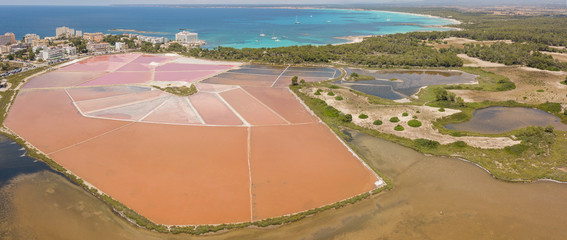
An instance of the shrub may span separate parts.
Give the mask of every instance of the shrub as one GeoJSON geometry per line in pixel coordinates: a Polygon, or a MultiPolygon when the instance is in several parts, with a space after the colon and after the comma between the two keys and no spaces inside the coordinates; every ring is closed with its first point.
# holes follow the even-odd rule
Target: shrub
{"type": "Polygon", "coordinates": [[[551,125],[547,125],[544,129],[545,132],[549,133],[553,133],[554,129],[555,128],[551,125]]]}
{"type": "Polygon", "coordinates": [[[340,101],[344,99],[343,98],[342,96],[336,96],[335,99],[336,100],[340,101]]]}
{"type": "Polygon", "coordinates": [[[557,103],[548,102],[541,104],[537,107],[542,110],[553,113],[559,113],[561,110],[562,109],[561,104],[557,103]]]}
{"type": "Polygon", "coordinates": [[[304,79],[301,79],[300,82],[300,84],[305,84],[306,83],[304,79]]]}
{"type": "Polygon", "coordinates": [[[368,115],[364,114],[360,114],[358,117],[361,119],[367,119],[368,117],[368,115]]]}
{"type": "Polygon", "coordinates": [[[330,91],[328,92],[328,96],[335,96],[334,92],[330,91]]]}
{"type": "Polygon", "coordinates": [[[352,115],[350,114],[343,114],[339,116],[339,119],[341,122],[348,123],[352,122],[352,115]]]}
{"type": "Polygon", "coordinates": [[[405,112],[401,115],[403,116],[405,116],[403,117],[410,115],[406,112],[405,112]]]}
{"type": "Polygon", "coordinates": [[[321,92],[319,91],[317,91],[313,94],[316,95],[321,95],[321,92]]]}
{"type": "Polygon", "coordinates": [[[520,155],[526,150],[529,148],[527,145],[523,144],[515,144],[517,145],[509,146],[504,148],[506,152],[519,156],[520,155]]]}
{"type": "Polygon", "coordinates": [[[291,80],[293,86],[294,84],[294,86],[297,85],[298,85],[298,76],[293,76],[291,80]]]}
{"type": "Polygon", "coordinates": [[[439,142],[432,140],[420,138],[414,140],[414,144],[418,147],[422,148],[431,149],[437,148],[440,144],[439,142]]]}
{"type": "Polygon", "coordinates": [[[338,117],[340,115],[340,111],[339,111],[333,107],[331,106],[327,106],[323,109],[323,113],[325,116],[334,117],[338,117]]]}
{"type": "Polygon", "coordinates": [[[445,112],[445,109],[443,108],[441,108],[437,111],[441,112],[445,112]]]}
{"type": "Polygon", "coordinates": [[[403,131],[405,128],[402,126],[398,124],[399,125],[395,126],[394,130],[397,131],[403,131]]]}
{"type": "Polygon", "coordinates": [[[398,117],[392,117],[392,119],[391,117],[389,121],[393,123],[398,122],[400,121],[398,117]]]}
{"type": "Polygon", "coordinates": [[[423,124],[419,121],[414,119],[415,120],[412,120],[408,121],[408,125],[412,127],[419,127],[423,124]]]}
{"type": "Polygon", "coordinates": [[[331,89],[339,89],[339,87],[335,85],[332,85],[328,87],[331,89]]]}
{"type": "Polygon", "coordinates": [[[421,112],[419,110],[415,112],[418,114],[421,112]]]}
{"type": "Polygon", "coordinates": [[[376,120],[372,123],[375,125],[382,125],[383,122],[380,120],[376,120]]]}
{"type": "Polygon", "coordinates": [[[415,116],[412,116],[413,119],[417,119],[418,117],[414,115],[415,116]]]}
{"type": "Polygon", "coordinates": [[[567,107],[564,111],[564,115],[567,115],[567,107]]]}
{"type": "Polygon", "coordinates": [[[457,142],[453,142],[452,145],[456,147],[462,148],[467,146],[467,144],[463,141],[455,141],[457,142]]]}
{"type": "Polygon", "coordinates": [[[538,89],[538,90],[535,91],[537,92],[544,92],[546,91],[542,89],[538,89]]]}

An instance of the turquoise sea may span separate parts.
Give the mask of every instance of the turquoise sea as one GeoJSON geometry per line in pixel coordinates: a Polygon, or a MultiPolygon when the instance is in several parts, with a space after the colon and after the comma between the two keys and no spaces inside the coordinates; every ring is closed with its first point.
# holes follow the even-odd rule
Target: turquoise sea
{"type": "Polygon", "coordinates": [[[211,8],[120,6],[108,6],[102,7],[84,6],[1,6],[0,11],[3,21],[0,21],[0,33],[14,32],[19,40],[27,33],[36,33],[43,37],[55,35],[55,27],[66,26],[85,32],[98,32],[118,34],[123,33],[108,31],[112,29],[131,29],[140,31],[159,32],[145,35],[162,36],[174,39],[174,34],[183,28],[199,33],[199,38],[206,41],[209,48],[219,46],[242,48],[274,47],[311,44],[316,45],[348,42],[334,37],[389,34],[416,31],[445,30],[434,26],[452,24],[451,20],[410,14],[372,11],[364,11],[329,9],[285,9],[263,8],[211,8]]]}

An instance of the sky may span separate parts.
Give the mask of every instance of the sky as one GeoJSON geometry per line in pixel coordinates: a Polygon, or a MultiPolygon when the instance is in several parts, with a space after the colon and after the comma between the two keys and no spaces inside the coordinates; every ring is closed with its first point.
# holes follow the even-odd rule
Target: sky
{"type": "Polygon", "coordinates": [[[472,3],[486,5],[511,4],[566,4],[567,0],[160,0],[91,0],[87,1],[83,0],[17,0],[0,0],[0,5],[102,5],[125,4],[347,4],[366,3],[381,4],[379,3],[396,4],[414,2],[422,4],[427,4],[429,3],[439,5],[439,4],[456,5],[469,5],[472,3]]]}

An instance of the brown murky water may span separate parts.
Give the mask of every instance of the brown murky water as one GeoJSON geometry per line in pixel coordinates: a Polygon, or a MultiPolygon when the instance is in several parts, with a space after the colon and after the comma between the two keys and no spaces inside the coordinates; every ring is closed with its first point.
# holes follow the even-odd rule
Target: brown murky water
{"type": "MultiPolygon", "coordinates": [[[[326,211],[293,224],[265,229],[248,228],[215,235],[202,237],[209,239],[567,239],[567,184],[544,182],[528,184],[508,183],[496,180],[481,169],[469,163],[449,158],[428,157],[407,148],[368,136],[354,133],[353,142],[361,153],[394,182],[394,189],[353,205],[336,210],[326,211]]],[[[3,189],[7,217],[0,224],[0,238],[11,239],[186,239],[194,237],[184,235],[159,234],[139,229],[113,214],[104,204],[56,174],[45,171],[21,177],[3,189]]]]}

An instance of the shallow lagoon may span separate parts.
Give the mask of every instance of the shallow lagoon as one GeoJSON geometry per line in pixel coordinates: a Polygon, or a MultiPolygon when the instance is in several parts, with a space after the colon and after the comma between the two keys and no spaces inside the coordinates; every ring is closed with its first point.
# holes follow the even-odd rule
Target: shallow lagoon
{"type": "Polygon", "coordinates": [[[337,81],[338,84],[367,94],[376,96],[387,99],[394,100],[405,98],[417,93],[421,87],[432,85],[459,84],[463,84],[476,83],[476,75],[471,74],[459,71],[445,71],[423,70],[393,71],[377,71],[357,69],[345,69],[349,77],[352,72],[361,75],[373,76],[376,80],[348,81],[337,81]]]}
{"type": "Polygon", "coordinates": [[[517,107],[489,107],[474,111],[472,118],[466,122],[444,125],[447,129],[480,133],[495,134],[502,133],[530,126],[539,126],[544,127],[548,125],[553,126],[556,130],[567,131],[567,125],[562,123],[560,119],[552,114],[538,109],[517,107]]]}

